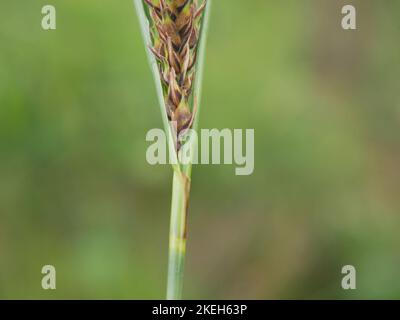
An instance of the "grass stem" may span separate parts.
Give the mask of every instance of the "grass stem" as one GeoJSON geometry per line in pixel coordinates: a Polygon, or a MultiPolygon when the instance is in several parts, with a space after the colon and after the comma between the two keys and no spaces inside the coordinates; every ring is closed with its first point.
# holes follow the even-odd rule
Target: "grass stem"
{"type": "Polygon", "coordinates": [[[179,300],[182,296],[183,283],[184,267],[186,250],[187,228],[187,217],[189,200],[190,180],[186,174],[182,172],[174,171],[172,191],[171,214],[170,228],[169,249],[168,270],[167,293],[167,300],[179,300]]]}
{"type": "MultiPolygon", "coordinates": [[[[168,136],[168,143],[172,148],[173,166],[174,173],[173,178],[169,247],[167,290],[167,300],[177,300],[182,298],[184,266],[186,249],[187,231],[187,224],[192,164],[183,164],[178,161],[179,148],[175,147],[179,133],[188,128],[196,130],[198,125],[198,114],[200,110],[200,100],[204,62],[204,55],[210,7],[212,0],[203,0],[202,4],[197,7],[198,1],[189,0],[184,7],[176,5],[184,3],[177,0],[160,1],[152,0],[134,0],[146,49],[147,56],[150,64],[154,79],[165,131],[168,136]],[[174,120],[177,124],[177,129],[173,130],[169,120],[174,120]],[[171,50],[175,50],[175,55],[169,55],[171,50]],[[195,69],[199,75],[194,79],[195,69]],[[195,104],[197,108],[197,117],[194,108],[195,104]],[[175,59],[167,59],[173,56],[175,59]],[[168,72],[169,78],[165,76],[168,72]]],[[[195,144],[191,143],[190,148],[194,148],[195,144]]]]}

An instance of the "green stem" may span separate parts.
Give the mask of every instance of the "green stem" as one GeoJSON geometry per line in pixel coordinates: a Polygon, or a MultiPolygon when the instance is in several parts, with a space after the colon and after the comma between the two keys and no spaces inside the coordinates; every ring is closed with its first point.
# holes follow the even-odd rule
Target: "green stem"
{"type": "MultiPolygon", "coordinates": [[[[168,282],[167,289],[167,299],[180,299],[182,295],[184,265],[186,248],[186,237],[187,213],[189,200],[190,184],[190,180],[192,165],[182,165],[177,161],[173,161],[172,165],[174,172],[172,198],[169,252],[168,282]]],[[[198,73],[197,79],[194,83],[194,93],[192,103],[195,103],[197,98],[197,113],[196,118],[193,124],[193,129],[197,130],[200,108],[200,101],[202,78],[202,73],[204,62],[204,55],[210,8],[212,0],[208,0],[204,15],[204,19],[202,24],[196,69],[198,73]]],[[[155,58],[151,50],[147,49],[146,51],[153,75],[156,86],[158,98],[165,130],[168,135],[168,142],[174,144],[173,132],[168,119],[161,80],[159,76],[159,69],[155,58]]],[[[147,47],[152,44],[149,26],[149,12],[144,5],[143,0],[134,0],[144,40],[147,47]]],[[[173,160],[177,160],[178,154],[175,152],[172,153],[173,160]]]]}
{"type": "Polygon", "coordinates": [[[189,201],[190,183],[190,178],[184,173],[180,171],[174,171],[172,193],[171,216],[170,228],[169,251],[168,273],[167,294],[167,300],[179,300],[182,296],[183,282],[184,268],[186,249],[187,227],[187,213],[189,201]]]}

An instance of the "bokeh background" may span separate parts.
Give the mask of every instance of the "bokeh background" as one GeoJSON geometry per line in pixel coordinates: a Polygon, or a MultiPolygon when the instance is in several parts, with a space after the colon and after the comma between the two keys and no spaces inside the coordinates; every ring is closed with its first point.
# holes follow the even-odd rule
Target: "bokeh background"
{"type": "MultiPolygon", "coordinates": [[[[358,31],[341,30],[341,7],[349,2],[325,0],[283,1],[251,0],[216,0],[213,4],[207,54],[200,126],[204,128],[256,128],[255,171],[251,176],[234,176],[234,166],[198,166],[194,167],[184,296],[190,299],[351,298],[400,298],[400,136],[399,132],[400,118],[400,1],[351,0],[357,9],[358,31]],[[341,267],[349,263],[357,268],[357,291],[341,290],[341,267]]],[[[138,299],[165,298],[170,198],[172,170],[167,166],[150,166],[145,159],[146,148],[145,133],[152,128],[163,126],[132,0],[60,0],[42,1],[2,0],[0,11],[0,298],[107,298],[138,299]],[[57,8],[57,31],[41,30],[41,7],[51,3],[57,8]],[[41,289],[41,267],[47,264],[55,265],[57,272],[57,290],[41,289]]]]}

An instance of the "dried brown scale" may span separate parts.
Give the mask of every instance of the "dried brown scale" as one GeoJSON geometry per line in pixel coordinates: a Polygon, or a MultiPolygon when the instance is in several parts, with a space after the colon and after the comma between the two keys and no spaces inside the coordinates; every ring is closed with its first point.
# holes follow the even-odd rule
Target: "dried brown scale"
{"type": "Polygon", "coordinates": [[[191,109],[189,103],[192,92],[192,88],[196,72],[195,68],[202,14],[206,5],[206,0],[144,0],[150,11],[152,46],[150,48],[157,60],[161,79],[164,91],[164,97],[167,110],[166,110],[169,120],[176,124],[175,128],[177,136],[183,131],[191,127],[195,113],[196,105],[191,109]]]}

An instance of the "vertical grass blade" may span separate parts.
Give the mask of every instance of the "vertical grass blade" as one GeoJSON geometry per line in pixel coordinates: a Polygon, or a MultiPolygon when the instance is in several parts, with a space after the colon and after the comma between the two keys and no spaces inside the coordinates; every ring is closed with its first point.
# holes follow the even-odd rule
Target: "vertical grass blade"
{"type": "MultiPolygon", "coordinates": [[[[156,59],[150,49],[151,44],[149,14],[142,0],[134,0],[146,48],[147,55],[151,68],[156,87],[158,99],[161,110],[165,132],[168,134],[169,150],[173,152],[172,156],[174,173],[173,176],[169,248],[167,292],[167,299],[174,300],[182,298],[184,267],[186,251],[187,227],[187,221],[191,180],[191,175],[192,161],[186,164],[180,164],[178,160],[178,152],[175,148],[176,142],[176,136],[169,122],[168,117],[164,93],[159,70],[156,59]]],[[[198,44],[196,66],[197,74],[194,82],[193,93],[191,99],[191,105],[197,107],[194,119],[192,129],[197,130],[200,107],[200,100],[204,62],[206,35],[207,33],[211,0],[207,0],[207,4],[203,15],[198,44]]],[[[195,147],[195,139],[187,138],[190,149],[195,147]]]]}

